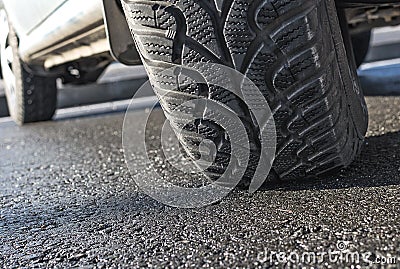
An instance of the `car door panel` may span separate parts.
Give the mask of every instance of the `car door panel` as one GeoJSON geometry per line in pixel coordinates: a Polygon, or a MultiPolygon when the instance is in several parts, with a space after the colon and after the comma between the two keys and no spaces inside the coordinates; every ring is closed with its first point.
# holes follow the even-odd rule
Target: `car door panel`
{"type": "Polygon", "coordinates": [[[14,27],[19,35],[27,35],[42,22],[59,7],[63,4],[69,0],[3,0],[6,9],[9,17],[12,22],[14,27]]]}

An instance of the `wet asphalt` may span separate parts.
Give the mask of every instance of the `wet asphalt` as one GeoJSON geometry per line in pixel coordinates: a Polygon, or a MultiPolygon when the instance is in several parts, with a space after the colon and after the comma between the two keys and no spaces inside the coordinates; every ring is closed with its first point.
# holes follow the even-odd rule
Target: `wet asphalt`
{"type": "MultiPolygon", "coordinates": [[[[319,180],[270,187],[253,195],[237,189],[219,203],[199,209],[176,209],[159,203],[141,192],[136,185],[124,161],[121,139],[124,109],[107,109],[89,113],[61,115],[54,121],[19,127],[6,120],[0,121],[0,267],[10,268],[23,267],[81,267],[96,268],[119,267],[155,267],[159,268],[174,267],[241,267],[308,266],[321,267],[380,266],[384,257],[395,268],[400,266],[400,97],[367,97],[370,111],[370,125],[365,145],[361,155],[353,165],[336,176],[319,180]],[[341,259],[331,260],[327,258],[309,261],[301,258],[304,253],[340,253],[339,252],[360,254],[360,261],[341,259]],[[291,255],[291,259],[279,260],[275,252],[291,255]]],[[[158,130],[163,118],[161,112],[156,112],[148,135],[158,130]]]]}

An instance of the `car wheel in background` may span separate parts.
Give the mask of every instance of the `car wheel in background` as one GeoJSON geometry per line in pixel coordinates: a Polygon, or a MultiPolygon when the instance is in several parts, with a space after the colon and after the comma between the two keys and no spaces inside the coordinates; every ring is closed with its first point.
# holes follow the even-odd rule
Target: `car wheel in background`
{"type": "MultiPolygon", "coordinates": [[[[318,176],[349,165],[359,153],[367,128],[368,117],[365,101],[356,76],[355,65],[348,58],[341,31],[334,0],[315,1],[305,0],[288,1],[284,0],[255,1],[239,0],[213,1],[145,1],[123,0],[125,14],[151,79],[158,80],[158,85],[163,83],[161,76],[157,76],[161,70],[175,64],[190,66],[202,62],[222,64],[238,70],[249,78],[257,85],[268,102],[275,119],[277,138],[277,152],[273,167],[267,181],[284,180],[296,180],[301,178],[318,176]]],[[[207,98],[223,103],[236,113],[246,127],[251,149],[250,161],[242,184],[246,186],[254,173],[260,154],[260,139],[257,126],[248,109],[234,94],[215,87],[209,87],[207,93],[189,87],[182,90],[178,86],[176,91],[162,102],[169,108],[176,107],[180,100],[191,95],[195,98],[207,98]]],[[[200,119],[187,129],[179,138],[190,156],[200,156],[198,142],[193,139],[200,136],[214,142],[217,147],[217,157],[205,174],[214,176],[224,173],[230,158],[230,142],[223,128],[210,120],[200,119]]]]}
{"type": "Polygon", "coordinates": [[[10,22],[8,21],[6,11],[0,10],[0,47],[1,66],[8,106],[10,114],[14,121],[21,125],[26,123],[49,120],[52,118],[55,112],[57,100],[57,93],[56,78],[50,77],[40,76],[32,72],[31,68],[20,59],[18,51],[18,38],[10,22]]]}

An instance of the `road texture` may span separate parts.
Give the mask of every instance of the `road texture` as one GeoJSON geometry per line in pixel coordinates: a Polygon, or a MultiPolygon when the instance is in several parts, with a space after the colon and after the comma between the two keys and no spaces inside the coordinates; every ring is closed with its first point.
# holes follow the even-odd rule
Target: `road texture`
{"type": "MultiPolygon", "coordinates": [[[[125,164],[122,151],[121,134],[124,113],[120,112],[76,115],[65,113],[52,122],[33,124],[21,128],[4,119],[0,124],[0,267],[120,267],[242,267],[258,267],[312,265],[319,267],[368,266],[377,268],[384,258],[393,262],[393,257],[400,257],[400,97],[369,97],[370,125],[366,144],[360,157],[352,166],[335,177],[314,181],[270,187],[253,195],[237,189],[220,203],[199,209],[179,209],[167,207],[142,194],[133,181],[125,164]],[[329,260],[326,256],[313,261],[301,258],[306,254],[336,253],[340,251],[360,254],[360,261],[343,259],[329,260]],[[291,255],[291,259],[279,260],[275,252],[291,255]],[[362,257],[378,264],[366,264],[362,257]]],[[[152,128],[156,131],[162,118],[160,112],[152,128]]],[[[392,266],[400,266],[399,259],[392,266]]]]}

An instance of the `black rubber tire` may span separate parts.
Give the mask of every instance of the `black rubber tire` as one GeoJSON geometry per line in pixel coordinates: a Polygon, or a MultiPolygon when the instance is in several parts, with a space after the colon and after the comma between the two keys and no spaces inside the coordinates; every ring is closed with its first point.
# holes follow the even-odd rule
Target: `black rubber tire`
{"type": "Polygon", "coordinates": [[[8,40],[9,44],[12,49],[13,56],[12,71],[15,77],[15,88],[13,92],[13,97],[10,96],[10,91],[6,90],[6,94],[10,115],[17,124],[21,125],[34,122],[51,120],[55,113],[57,104],[57,93],[56,78],[51,76],[40,76],[35,74],[28,65],[25,64],[20,58],[18,51],[19,42],[17,36],[13,28],[9,23],[9,33],[8,40]]]}
{"type": "Polygon", "coordinates": [[[371,31],[365,31],[367,32],[362,32],[354,34],[351,35],[352,45],[354,49],[354,54],[357,67],[360,67],[364,62],[368,53],[370,47],[370,43],[372,34],[371,31]]]}
{"type": "MultiPolygon", "coordinates": [[[[199,62],[214,62],[235,68],[252,80],[260,89],[268,101],[275,118],[277,137],[277,154],[268,180],[295,180],[307,177],[315,177],[349,165],[359,153],[367,128],[368,116],[366,104],[356,76],[356,66],[348,60],[335,5],[334,0],[253,0],[227,0],[215,1],[195,0],[145,1],[123,0],[126,17],[150,76],[155,79],[160,68],[167,68],[173,64],[189,65],[199,62]],[[138,32],[137,25],[144,26],[146,30],[138,32]],[[165,32],[165,38],[160,34],[160,30],[165,32]],[[218,8],[216,1],[221,3],[218,8]]],[[[196,156],[198,142],[193,138],[199,135],[214,141],[219,149],[214,166],[207,170],[207,174],[216,175],[223,173],[229,159],[230,146],[223,129],[210,121],[198,120],[195,125],[187,129],[186,135],[181,138],[182,143],[191,156],[196,156]]],[[[251,158],[243,183],[247,184],[255,169],[260,153],[257,129],[249,112],[233,94],[219,89],[209,87],[206,97],[222,102],[235,111],[247,128],[252,151],[251,158]]],[[[187,92],[175,92],[175,97],[161,101],[172,108],[177,99],[197,94],[195,90],[189,88],[187,92]]]]}

